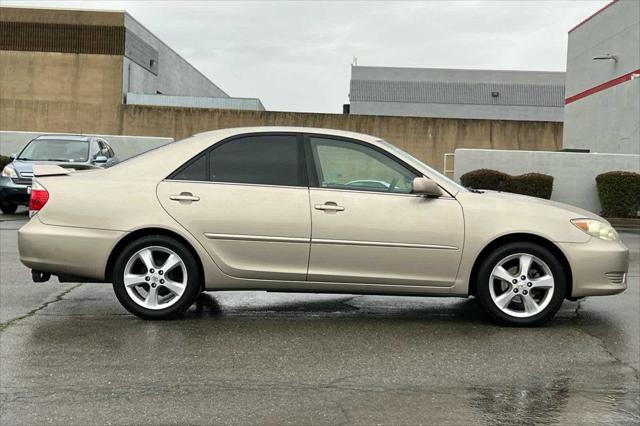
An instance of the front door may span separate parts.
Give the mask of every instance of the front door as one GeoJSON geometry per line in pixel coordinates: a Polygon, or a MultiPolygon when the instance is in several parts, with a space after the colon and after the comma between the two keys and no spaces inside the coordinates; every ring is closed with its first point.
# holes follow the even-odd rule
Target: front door
{"type": "Polygon", "coordinates": [[[244,136],[216,144],[210,151],[197,156],[158,186],[157,195],[166,211],[200,241],[223,272],[234,277],[262,279],[305,280],[308,265],[310,232],[309,194],[302,141],[296,134],[264,134],[252,136],[244,136]]]}
{"type": "Polygon", "coordinates": [[[363,142],[323,137],[309,136],[308,143],[315,183],[310,190],[310,207],[312,219],[312,236],[308,281],[427,286],[446,287],[454,283],[460,261],[464,234],[464,226],[461,206],[453,197],[428,198],[411,194],[412,182],[418,173],[383,151],[363,142]]]}

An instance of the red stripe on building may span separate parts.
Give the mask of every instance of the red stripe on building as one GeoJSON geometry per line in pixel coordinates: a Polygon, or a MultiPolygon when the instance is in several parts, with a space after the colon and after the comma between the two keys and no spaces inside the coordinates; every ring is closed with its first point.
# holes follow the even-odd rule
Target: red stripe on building
{"type": "Polygon", "coordinates": [[[633,74],[640,74],[640,69],[638,69],[611,80],[589,89],[565,99],[565,105],[566,105],[591,95],[625,82],[631,80],[633,74]]]}
{"type": "Polygon", "coordinates": [[[612,1],[591,15],[579,23],[568,31],[570,33],[590,20],[594,17],[602,12],[609,7],[617,2],[619,0],[612,0],[612,1]]]}

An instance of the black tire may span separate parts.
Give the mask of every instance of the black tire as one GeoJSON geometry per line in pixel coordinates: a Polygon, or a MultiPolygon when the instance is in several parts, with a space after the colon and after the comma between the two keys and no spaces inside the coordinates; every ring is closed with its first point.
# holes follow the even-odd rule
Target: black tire
{"type": "Polygon", "coordinates": [[[541,246],[533,243],[523,242],[521,243],[510,243],[493,250],[482,263],[479,269],[476,286],[478,298],[484,309],[493,321],[501,325],[514,326],[538,326],[543,324],[554,316],[562,304],[567,290],[567,279],[562,264],[552,252],[541,246]],[[547,306],[536,314],[528,317],[519,317],[510,315],[499,308],[492,298],[490,290],[490,279],[493,269],[504,259],[517,254],[527,254],[532,255],[545,262],[552,274],[554,283],[553,293],[547,306]]]}
{"type": "Polygon", "coordinates": [[[0,212],[1,210],[3,214],[14,214],[17,210],[18,206],[14,204],[2,204],[4,205],[0,205],[0,212]]]}
{"type": "Polygon", "coordinates": [[[118,256],[114,264],[112,277],[113,287],[116,297],[126,310],[142,319],[151,320],[159,320],[172,319],[180,315],[191,306],[199,294],[202,287],[199,269],[197,262],[190,250],[182,243],[172,238],[160,235],[141,237],[127,245],[118,256]],[[164,309],[148,309],[135,302],[126,290],[124,282],[124,273],[126,265],[130,258],[139,251],[151,246],[158,246],[171,250],[181,258],[187,271],[186,286],[184,291],[177,302],[164,309]]]}

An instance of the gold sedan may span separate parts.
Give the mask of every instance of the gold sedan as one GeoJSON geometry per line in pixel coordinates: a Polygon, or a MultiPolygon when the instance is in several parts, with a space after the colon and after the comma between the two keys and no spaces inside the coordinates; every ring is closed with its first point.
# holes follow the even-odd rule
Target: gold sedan
{"type": "Polygon", "coordinates": [[[18,232],[21,263],[32,269],[34,281],[44,281],[56,274],[60,281],[111,281],[117,298],[128,311],[144,319],[172,318],[186,310],[201,291],[230,290],[254,290],[467,297],[474,294],[495,322],[513,325],[538,325],[555,315],[563,300],[624,292],[629,253],[610,224],[593,213],[559,203],[506,193],[469,191],[400,149],[374,136],[335,130],[287,127],[230,128],[199,134],[130,159],[108,169],[74,172],[55,166],[35,166],[31,203],[32,219],[18,232]]]}

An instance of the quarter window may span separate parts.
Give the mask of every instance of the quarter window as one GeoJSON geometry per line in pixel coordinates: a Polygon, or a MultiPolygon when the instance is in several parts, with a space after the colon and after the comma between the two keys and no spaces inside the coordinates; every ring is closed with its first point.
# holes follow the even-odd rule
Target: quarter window
{"type": "Polygon", "coordinates": [[[295,135],[261,135],[257,136],[249,136],[235,139],[213,148],[209,155],[209,176],[211,181],[218,182],[224,182],[292,186],[307,186],[305,165],[303,152],[295,135]]]}
{"type": "Polygon", "coordinates": [[[353,142],[325,138],[311,137],[310,142],[317,174],[319,186],[326,188],[343,189],[398,193],[410,193],[412,189],[412,182],[417,175],[390,157],[368,146],[353,142]]]}
{"type": "Polygon", "coordinates": [[[199,181],[207,181],[207,158],[206,154],[202,154],[194,160],[188,164],[176,173],[172,178],[176,180],[199,181]]]}

